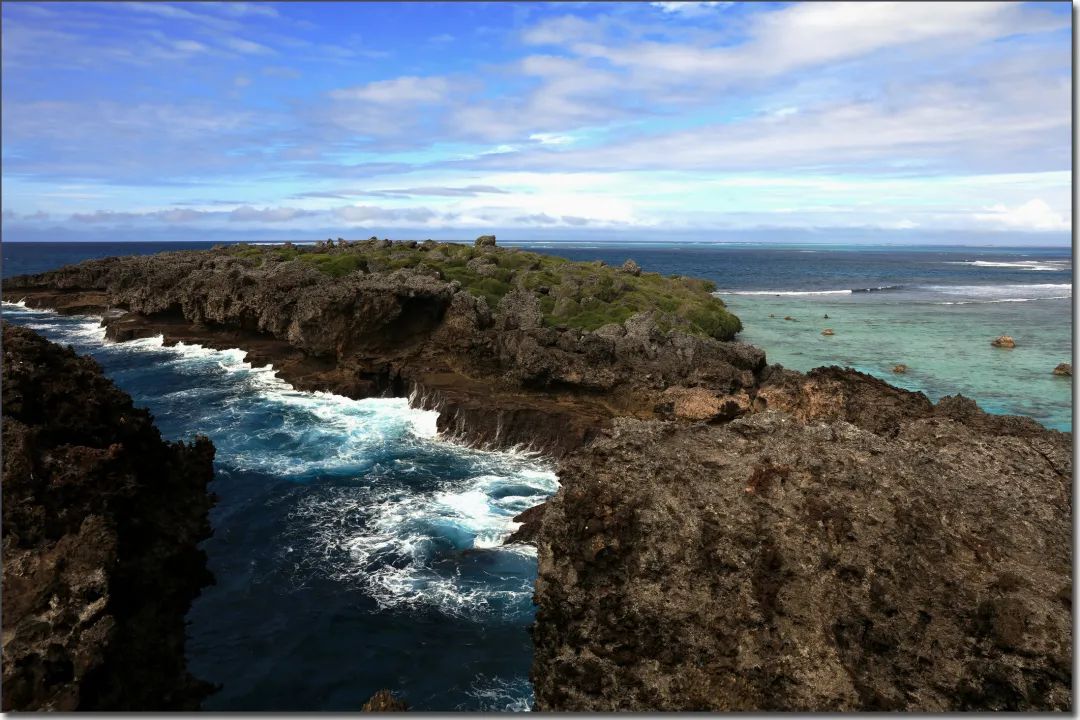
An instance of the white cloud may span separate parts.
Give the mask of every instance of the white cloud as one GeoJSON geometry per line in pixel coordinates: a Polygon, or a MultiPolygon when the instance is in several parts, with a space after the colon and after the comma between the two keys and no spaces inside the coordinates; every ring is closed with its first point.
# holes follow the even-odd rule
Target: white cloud
{"type": "Polygon", "coordinates": [[[980,221],[1003,228],[1018,230],[1035,230],[1040,231],[1069,230],[1071,226],[1069,221],[1065,215],[1056,211],[1044,200],[1037,198],[1017,206],[1010,206],[999,204],[986,208],[986,212],[976,214],[975,218],[980,221]]]}
{"type": "Polygon", "coordinates": [[[404,76],[391,79],[372,82],[364,85],[330,91],[330,97],[337,100],[353,100],[390,105],[410,105],[438,103],[446,97],[450,85],[446,78],[436,76],[428,77],[404,76]]]}
{"type": "Polygon", "coordinates": [[[710,1],[701,1],[681,0],[683,1],[659,2],[651,2],[650,5],[658,8],[664,13],[681,15],[687,17],[696,17],[716,9],[721,9],[729,6],[733,4],[732,2],[710,1]]]}

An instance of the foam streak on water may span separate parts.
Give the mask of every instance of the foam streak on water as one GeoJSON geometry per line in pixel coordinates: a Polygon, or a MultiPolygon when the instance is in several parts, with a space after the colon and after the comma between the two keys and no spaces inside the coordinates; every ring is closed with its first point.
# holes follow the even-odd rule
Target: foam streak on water
{"type": "MultiPolygon", "coordinates": [[[[314,587],[336,587],[336,593],[356,595],[368,609],[354,612],[355,622],[387,612],[406,621],[410,613],[481,627],[493,623],[520,628],[524,653],[513,674],[504,678],[490,667],[474,674],[483,689],[461,685],[459,704],[479,709],[497,701],[507,708],[526,709],[531,695],[527,682],[520,683],[528,664],[526,626],[531,620],[535,551],[529,546],[502,546],[502,542],[516,527],[513,516],[541,502],[558,488],[552,468],[527,453],[477,451],[447,442],[436,433],[436,412],[414,409],[402,398],[355,400],[327,393],[299,392],[275,376],[273,367],[252,367],[241,350],[215,350],[180,343],[166,348],[160,336],[118,344],[107,341],[97,318],[62,316],[5,302],[5,319],[33,328],[48,338],[95,356],[118,385],[131,393],[137,405],[150,407],[165,437],[186,438],[197,432],[210,436],[217,448],[215,491],[224,498],[215,516],[215,540],[206,545],[220,586],[231,586],[215,563],[217,549],[224,564],[232,561],[233,553],[266,554],[255,581],[274,583],[286,604],[314,587]],[[269,523],[272,516],[274,532],[248,549],[234,545],[253,531],[243,523],[269,523]],[[229,477],[263,478],[254,491],[229,495],[229,477]],[[271,509],[253,513],[262,504],[271,509]]],[[[218,682],[230,682],[211,638],[195,661],[218,682]]],[[[213,589],[203,593],[214,607],[240,601],[214,595],[229,591],[213,589]]],[[[431,706],[450,710],[453,704],[432,696],[431,706]]],[[[238,700],[226,707],[255,707],[238,700]]]]}

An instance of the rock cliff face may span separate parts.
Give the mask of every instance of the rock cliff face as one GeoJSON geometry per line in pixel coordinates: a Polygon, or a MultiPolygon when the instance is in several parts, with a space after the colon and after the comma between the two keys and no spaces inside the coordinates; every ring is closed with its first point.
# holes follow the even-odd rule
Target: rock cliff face
{"type": "Polygon", "coordinates": [[[828,368],[788,382],[784,404],[775,385],[767,397],[790,411],[766,410],[720,425],[626,420],[560,464],[561,491],[547,504],[540,527],[533,679],[538,710],[1064,710],[1072,707],[1071,435],[1046,430],[1027,419],[988,416],[960,397],[933,404],[859,374],[828,368]]]}
{"type": "MultiPolygon", "coordinates": [[[[963,397],[930,400],[851,370],[824,367],[805,374],[766,365],[764,353],[748,345],[685,332],[659,312],[639,313],[588,331],[549,323],[540,288],[513,287],[494,305],[423,268],[330,276],[299,261],[251,265],[228,251],[101,260],[5,283],[4,298],[65,311],[102,313],[115,340],[154,335],[218,347],[243,347],[255,363],[272,362],[284,378],[304,389],[327,389],[355,397],[383,394],[408,395],[415,405],[441,410],[439,428],[475,445],[530,445],[560,458],[561,491],[547,504],[522,514],[516,540],[539,546],[533,679],[538,710],[616,710],[1063,709],[1071,707],[1071,435],[1047,430],[1030,419],[987,415],[963,397]]],[[[478,278],[496,272],[488,258],[470,259],[478,278]]],[[[446,256],[439,243],[426,243],[412,250],[446,256]]],[[[371,250],[396,252],[387,240],[371,250]]],[[[702,316],[698,327],[721,327],[702,316]]]]}
{"type": "Polygon", "coordinates": [[[197,342],[212,347],[243,347],[255,363],[272,362],[283,378],[300,388],[329,390],[356,398],[385,394],[410,395],[417,403],[442,410],[441,427],[477,444],[530,445],[558,456],[590,439],[615,416],[653,417],[668,387],[707,385],[714,393],[747,393],[764,367],[764,352],[747,345],[661,329],[661,317],[641,314],[591,331],[543,324],[539,294],[519,287],[507,293],[494,308],[454,283],[417,268],[331,276],[302,261],[270,262],[254,267],[244,257],[224,251],[182,252],[91,261],[39,275],[13,278],[4,283],[3,299],[69,312],[105,314],[109,337],[119,340],[163,334],[167,341],[197,342]]]}
{"type": "Polygon", "coordinates": [[[102,376],[99,366],[22,328],[3,325],[3,710],[193,710],[210,688],[187,673],[184,658],[184,616],[200,588],[212,581],[203,552],[195,545],[209,535],[207,483],[212,479],[213,445],[203,437],[191,445],[163,442],[147,411],[133,408],[130,398],[102,376]]]}

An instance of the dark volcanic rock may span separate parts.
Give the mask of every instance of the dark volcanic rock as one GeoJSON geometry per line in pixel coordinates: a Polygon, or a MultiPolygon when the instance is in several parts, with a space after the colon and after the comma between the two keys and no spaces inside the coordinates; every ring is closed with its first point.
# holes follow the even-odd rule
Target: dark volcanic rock
{"type": "Polygon", "coordinates": [[[104,378],[96,363],[48,342],[27,329],[3,326],[3,710],[194,710],[210,688],[187,673],[184,658],[184,615],[202,587],[213,581],[197,543],[209,536],[207,483],[212,479],[213,445],[204,437],[190,445],[163,442],[148,412],[134,408],[129,397],[104,378]]]}
{"type": "Polygon", "coordinates": [[[533,678],[538,711],[680,710],[1064,710],[1071,707],[1071,436],[1046,430],[1033,437],[992,434],[929,408],[908,419],[895,418],[886,437],[840,420],[803,421],[783,412],[761,412],[721,426],[616,420],[614,434],[563,460],[559,472],[564,487],[547,505],[538,539],[539,561],[533,678]]]}
{"type": "Polygon", "coordinates": [[[513,518],[514,522],[521,523],[520,527],[507,537],[503,544],[525,543],[534,544],[542,522],[546,505],[546,503],[535,506],[524,511],[513,518]]]}
{"type": "MultiPolygon", "coordinates": [[[[176,252],[89,261],[38,275],[5,280],[4,299],[25,301],[29,306],[103,315],[108,337],[119,341],[162,334],[168,342],[182,341],[217,348],[243,347],[252,363],[272,363],[282,377],[300,389],[327,390],[358,398],[385,394],[404,395],[419,387],[426,406],[452,411],[442,422],[448,427],[464,422],[469,442],[501,446],[530,445],[560,455],[588,440],[615,416],[651,417],[665,388],[706,386],[721,394],[752,388],[765,364],[764,352],[750,346],[666,329],[662,319],[644,312],[591,331],[544,326],[539,294],[517,286],[505,294],[495,307],[426,269],[360,270],[336,278],[307,262],[281,260],[271,253],[257,266],[226,248],[205,252],[176,252]]],[[[356,263],[368,262],[358,250],[356,263]]]]}

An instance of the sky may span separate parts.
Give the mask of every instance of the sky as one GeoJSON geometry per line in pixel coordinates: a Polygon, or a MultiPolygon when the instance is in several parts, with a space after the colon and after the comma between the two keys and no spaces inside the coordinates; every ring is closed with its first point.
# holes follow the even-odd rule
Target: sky
{"type": "Polygon", "coordinates": [[[502,239],[846,240],[1061,245],[1071,241],[1071,7],[1070,3],[958,2],[323,3],[213,2],[42,3],[9,1],[2,3],[2,235],[5,240],[132,240],[315,239],[327,236],[462,239],[493,231],[502,239]]]}

